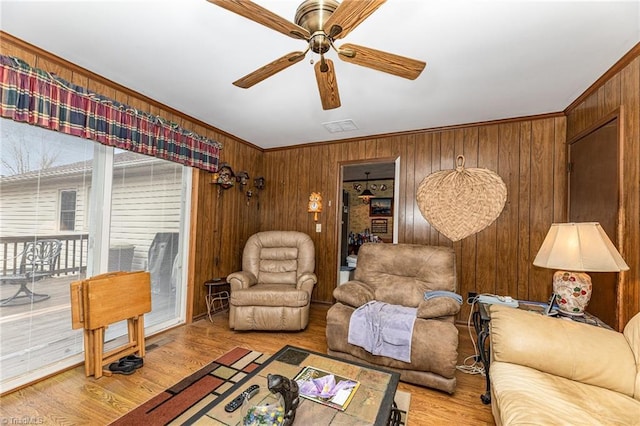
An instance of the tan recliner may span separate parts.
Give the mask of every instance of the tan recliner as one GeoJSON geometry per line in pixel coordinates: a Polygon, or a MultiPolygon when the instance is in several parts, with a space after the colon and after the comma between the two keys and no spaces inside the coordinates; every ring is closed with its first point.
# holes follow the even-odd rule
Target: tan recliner
{"type": "Polygon", "coordinates": [[[315,266],[315,252],[314,243],[308,235],[301,232],[291,231],[267,231],[254,234],[248,240],[243,251],[242,270],[231,274],[226,278],[231,290],[229,322],[230,328],[237,330],[304,330],[308,324],[311,294],[317,278],[314,272],[315,266]]]}
{"type": "Polygon", "coordinates": [[[338,286],[333,293],[337,301],[328,311],[326,331],[328,354],[348,360],[373,364],[400,373],[400,380],[453,393],[456,386],[455,374],[458,355],[458,331],[454,323],[456,314],[460,311],[460,303],[452,297],[437,297],[425,300],[425,292],[438,290],[456,292],[456,275],[455,254],[452,248],[409,244],[381,244],[367,243],[360,248],[353,280],[338,286]],[[410,363],[382,355],[374,355],[362,347],[348,343],[351,318],[357,308],[373,300],[417,309],[411,338],[410,363]]]}

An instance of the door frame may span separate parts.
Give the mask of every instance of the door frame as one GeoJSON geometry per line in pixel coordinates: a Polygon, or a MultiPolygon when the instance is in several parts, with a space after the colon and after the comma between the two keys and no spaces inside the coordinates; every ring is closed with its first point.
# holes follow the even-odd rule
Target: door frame
{"type": "Polygon", "coordinates": [[[394,163],[394,205],[392,217],[393,217],[393,244],[398,244],[398,226],[399,210],[397,207],[400,192],[398,183],[400,179],[400,171],[401,157],[399,156],[356,160],[342,161],[338,162],[339,172],[339,179],[337,180],[336,195],[337,204],[335,210],[336,217],[335,236],[336,268],[336,286],[339,285],[340,277],[341,257],[341,249],[342,227],[339,226],[342,216],[342,191],[344,183],[344,166],[368,164],[383,163],[394,163]]]}
{"type": "MultiPolygon", "coordinates": [[[[567,140],[567,158],[566,217],[568,221],[570,217],[571,197],[570,189],[571,187],[571,176],[569,165],[571,162],[571,146],[579,141],[612,122],[617,119],[616,131],[617,145],[618,154],[617,163],[618,174],[617,179],[618,185],[618,200],[616,224],[616,232],[614,244],[617,250],[622,254],[625,240],[624,207],[624,152],[623,148],[624,134],[623,106],[621,106],[596,121],[590,126],[567,140]]],[[[622,321],[623,291],[624,281],[623,277],[624,271],[617,273],[616,282],[617,286],[616,291],[616,305],[614,315],[615,321],[614,328],[621,330],[623,326],[622,321]]]]}

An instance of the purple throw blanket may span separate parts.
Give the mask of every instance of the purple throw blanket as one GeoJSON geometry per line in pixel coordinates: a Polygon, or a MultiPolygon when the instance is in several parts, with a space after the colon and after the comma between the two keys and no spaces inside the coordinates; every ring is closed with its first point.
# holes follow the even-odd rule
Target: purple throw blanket
{"type": "Polygon", "coordinates": [[[417,312],[417,308],[406,307],[398,305],[393,305],[377,301],[371,301],[356,309],[352,315],[350,321],[348,337],[348,343],[361,347],[374,355],[384,356],[410,363],[412,334],[417,312]]]}

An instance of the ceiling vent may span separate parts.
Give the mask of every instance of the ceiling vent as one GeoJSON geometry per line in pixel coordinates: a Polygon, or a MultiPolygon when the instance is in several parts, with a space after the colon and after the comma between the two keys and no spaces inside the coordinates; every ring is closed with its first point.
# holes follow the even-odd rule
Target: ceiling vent
{"type": "Polygon", "coordinates": [[[335,133],[349,131],[357,130],[358,128],[354,121],[350,119],[345,119],[347,120],[342,120],[322,123],[326,130],[331,133],[335,133]]]}

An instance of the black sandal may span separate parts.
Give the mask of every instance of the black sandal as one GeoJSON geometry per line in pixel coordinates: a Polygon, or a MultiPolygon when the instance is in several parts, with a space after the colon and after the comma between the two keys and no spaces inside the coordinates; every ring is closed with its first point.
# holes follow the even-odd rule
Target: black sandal
{"type": "Polygon", "coordinates": [[[133,365],[135,370],[136,369],[140,368],[143,366],[144,362],[143,358],[135,355],[131,355],[124,357],[119,360],[119,363],[124,363],[133,365]]]}
{"type": "Polygon", "coordinates": [[[115,362],[110,364],[109,366],[109,370],[113,373],[127,375],[134,373],[136,368],[133,364],[119,361],[120,362],[115,362]]]}

